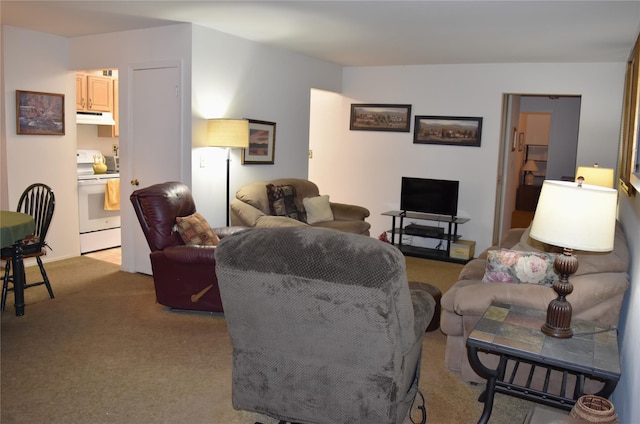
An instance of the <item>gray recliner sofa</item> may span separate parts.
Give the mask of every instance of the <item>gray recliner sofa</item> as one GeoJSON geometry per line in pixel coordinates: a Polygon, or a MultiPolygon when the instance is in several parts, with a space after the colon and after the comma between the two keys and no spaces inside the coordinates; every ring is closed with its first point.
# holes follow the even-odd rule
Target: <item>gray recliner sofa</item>
{"type": "Polygon", "coordinates": [[[308,227],[284,227],[280,228],[255,228],[223,239],[216,251],[216,269],[233,351],[233,384],[232,399],[234,408],[261,413],[280,420],[299,423],[331,424],[342,423],[403,423],[418,392],[418,380],[424,332],[435,310],[435,300],[425,291],[410,291],[407,280],[404,257],[397,248],[376,239],[347,233],[308,227]]]}

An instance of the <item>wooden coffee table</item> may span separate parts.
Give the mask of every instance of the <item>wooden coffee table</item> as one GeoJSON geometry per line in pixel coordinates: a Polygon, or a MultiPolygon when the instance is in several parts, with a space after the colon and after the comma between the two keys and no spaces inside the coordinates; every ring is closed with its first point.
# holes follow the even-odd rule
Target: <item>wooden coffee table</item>
{"type": "Polygon", "coordinates": [[[602,328],[588,321],[573,320],[572,327],[574,334],[573,338],[563,339],[546,336],[540,330],[546,318],[546,312],[508,304],[492,303],[467,339],[468,358],[473,368],[479,375],[487,380],[486,388],[479,400],[485,404],[479,423],[487,423],[492,411],[494,394],[498,392],[570,411],[578,398],[584,394],[585,379],[588,378],[604,382],[604,386],[596,395],[608,398],[615,388],[620,376],[620,368],[617,339],[617,330],[602,328]],[[499,361],[497,367],[491,368],[482,363],[478,355],[480,351],[498,355],[499,361]],[[550,379],[552,372],[561,376],[560,390],[552,390],[550,379]],[[544,375],[544,384],[539,388],[534,384],[534,375],[544,375]],[[529,377],[522,379],[523,371],[529,377]]]}

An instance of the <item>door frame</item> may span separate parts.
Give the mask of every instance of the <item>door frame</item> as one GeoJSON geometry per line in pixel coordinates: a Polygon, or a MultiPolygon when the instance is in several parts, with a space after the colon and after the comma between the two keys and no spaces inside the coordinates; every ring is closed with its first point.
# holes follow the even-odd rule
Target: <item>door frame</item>
{"type": "MultiPolygon", "coordinates": [[[[492,244],[497,245],[500,243],[510,228],[510,219],[506,221],[505,214],[510,214],[515,206],[515,192],[511,198],[514,202],[513,205],[506,203],[509,198],[507,191],[513,178],[519,179],[519,172],[514,178],[515,173],[508,172],[512,167],[517,165],[514,161],[518,155],[511,155],[511,141],[512,133],[510,129],[519,127],[519,117],[522,112],[520,108],[520,99],[523,97],[545,97],[553,99],[582,97],[581,95],[514,93],[503,93],[501,130],[496,191],[496,195],[492,244]],[[517,114],[513,112],[514,108],[514,99],[518,97],[517,114]]],[[[516,191],[520,181],[516,181],[515,189],[516,191]]],[[[581,116],[582,115],[578,114],[578,128],[581,116]]],[[[549,156],[553,150],[549,148],[549,156]]],[[[575,154],[577,155],[578,140],[575,154]]]]}

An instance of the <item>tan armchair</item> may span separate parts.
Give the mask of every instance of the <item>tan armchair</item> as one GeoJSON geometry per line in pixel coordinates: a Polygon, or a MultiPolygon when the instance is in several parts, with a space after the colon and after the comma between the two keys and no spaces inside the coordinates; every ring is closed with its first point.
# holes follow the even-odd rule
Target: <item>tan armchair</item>
{"type": "Polygon", "coordinates": [[[320,197],[318,186],[310,181],[302,179],[285,178],[271,181],[259,181],[246,185],[238,190],[235,198],[231,203],[231,225],[254,227],[269,227],[310,226],[331,229],[358,234],[369,235],[370,224],[364,221],[370,214],[368,209],[360,206],[339,203],[329,202],[331,219],[317,221],[310,219],[310,215],[304,203],[304,199],[320,197]],[[297,212],[279,215],[273,212],[273,196],[271,202],[267,187],[270,185],[277,187],[287,187],[289,195],[294,194],[292,198],[297,212]]]}

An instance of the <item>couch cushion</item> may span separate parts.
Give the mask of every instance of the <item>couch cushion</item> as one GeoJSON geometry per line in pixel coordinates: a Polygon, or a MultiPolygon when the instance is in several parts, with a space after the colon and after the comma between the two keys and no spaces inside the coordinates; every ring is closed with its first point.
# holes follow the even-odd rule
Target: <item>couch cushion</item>
{"type": "Polygon", "coordinates": [[[176,222],[177,230],[186,245],[196,245],[217,246],[219,239],[203,216],[196,211],[194,214],[183,217],[176,217],[176,222]]]}
{"type": "Polygon", "coordinates": [[[503,249],[499,250],[492,250],[487,252],[487,263],[485,272],[482,282],[528,283],[551,286],[558,277],[554,270],[553,263],[557,255],[543,252],[530,252],[503,249]]]}
{"type": "Polygon", "coordinates": [[[301,214],[297,207],[295,202],[296,198],[296,189],[291,185],[281,185],[267,184],[266,187],[270,210],[271,215],[278,216],[283,216],[301,221],[301,214]]]}
{"type": "Polygon", "coordinates": [[[328,195],[320,195],[322,196],[308,197],[303,199],[303,203],[306,213],[308,224],[313,224],[317,222],[328,221],[332,221],[334,218],[328,195]]]}

